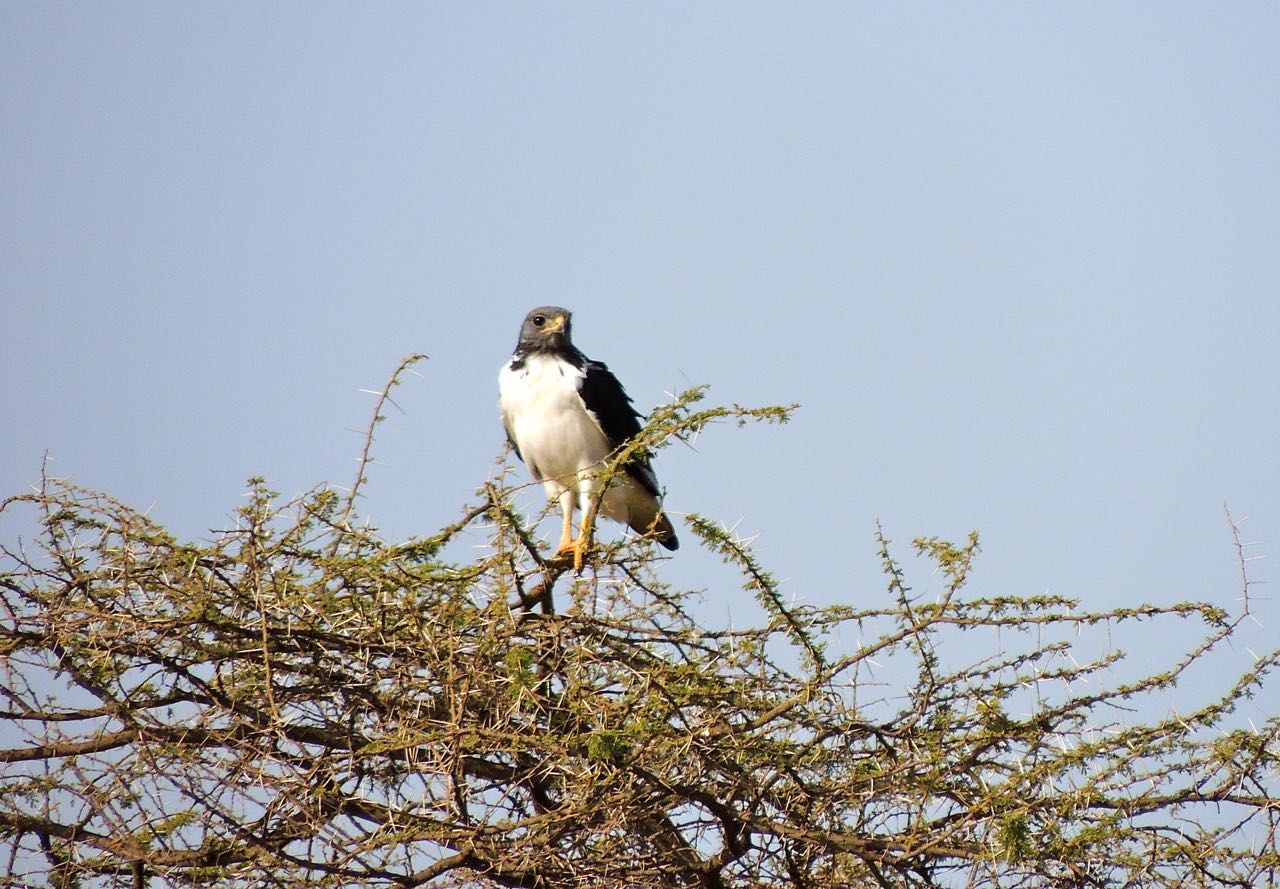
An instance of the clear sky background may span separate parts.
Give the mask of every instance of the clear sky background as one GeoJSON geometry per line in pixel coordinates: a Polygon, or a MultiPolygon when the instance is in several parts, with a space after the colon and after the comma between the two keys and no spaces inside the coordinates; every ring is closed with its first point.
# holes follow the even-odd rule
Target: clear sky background
{"type": "MultiPolygon", "coordinates": [[[[427,534],[457,516],[502,449],[495,381],[528,308],[549,302],[573,309],[577,344],[613,368],[643,410],[693,383],[709,383],[713,402],[803,404],[786,428],[718,429],[659,455],[672,514],[695,511],[740,527],[793,595],[814,602],[885,602],[872,534],[878,518],[901,549],[912,536],[983,534],[976,591],[1077,595],[1089,606],[1204,597],[1228,606],[1239,593],[1224,500],[1267,556],[1280,540],[1280,9],[1273,3],[1198,4],[84,4],[0,3],[0,270],[4,347],[0,491],[13,494],[36,482],[47,449],[52,471],[146,509],[185,537],[226,526],[251,474],[290,494],[351,478],[375,390],[404,354],[430,354],[382,427],[364,509],[391,538],[427,534]]],[[[712,614],[727,615],[745,595],[684,530],[685,546],[662,570],[674,583],[707,587],[712,614]]],[[[1275,606],[1258,631],[1263,647],[1276,644],[1275,606]]]]}

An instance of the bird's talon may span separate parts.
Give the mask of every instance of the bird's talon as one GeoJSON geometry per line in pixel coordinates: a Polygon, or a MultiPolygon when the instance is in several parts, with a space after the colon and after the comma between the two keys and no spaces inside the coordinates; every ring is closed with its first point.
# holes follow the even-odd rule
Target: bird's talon
{"type": "Polygon", "coordinates": [[[545,559],[547,564],[555,566],[566,565],[576,558],[576,548],[572,547],[561,547],[545,559]]]}
{"type": "Polygon", "coordinates": [[[581,573],[585,562],[586,554],[590,549],[590,545],[581,545],[577,541],[560,547],[553,553],[545,559],[546,564],[553,567],[562,567],[566,568],[571,565],[575,573],[581,573]]]}

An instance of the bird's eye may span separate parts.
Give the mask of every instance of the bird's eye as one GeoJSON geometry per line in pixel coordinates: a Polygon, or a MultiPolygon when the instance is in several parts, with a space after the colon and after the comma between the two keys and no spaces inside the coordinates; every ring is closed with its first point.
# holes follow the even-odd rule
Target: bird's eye
{"type": "Polygon", "coordinates": [[[545,316],[538,314],[540,315],[535,315],[532,319],[532,323],[537,327],[541,327],[545,324],[546,320],[545,316]]]}

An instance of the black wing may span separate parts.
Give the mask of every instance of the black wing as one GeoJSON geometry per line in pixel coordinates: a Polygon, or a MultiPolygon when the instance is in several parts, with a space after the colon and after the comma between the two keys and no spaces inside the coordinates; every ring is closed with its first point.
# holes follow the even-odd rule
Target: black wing
{"type": "MultiPolygon", "coordinates": [[[[632,407],[632,401],[621,384],[604,363],[584,358],[584,376],[578,390],[586,409],[605,434],[613,450],[620,448],[637,436],[641,429],[641,415],[632,407]]],[[[660,496],[657,480],[649,465],[648,454],[642,453],[633,456],[625,467],[630,475],[655,497],[660,496]]]]}

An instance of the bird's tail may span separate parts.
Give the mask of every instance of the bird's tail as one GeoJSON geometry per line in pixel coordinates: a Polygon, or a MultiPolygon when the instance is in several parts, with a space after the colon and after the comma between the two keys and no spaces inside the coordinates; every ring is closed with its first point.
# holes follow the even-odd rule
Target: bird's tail
{"type": "Polygon", "coordinates": [[[679,542],[673,525],[664,512],[659,512],[649,527],[632,529],[642,533],[650,533],[654,534],[658,542],[667,549],[673,551],[678,550],[679,542]]]}

